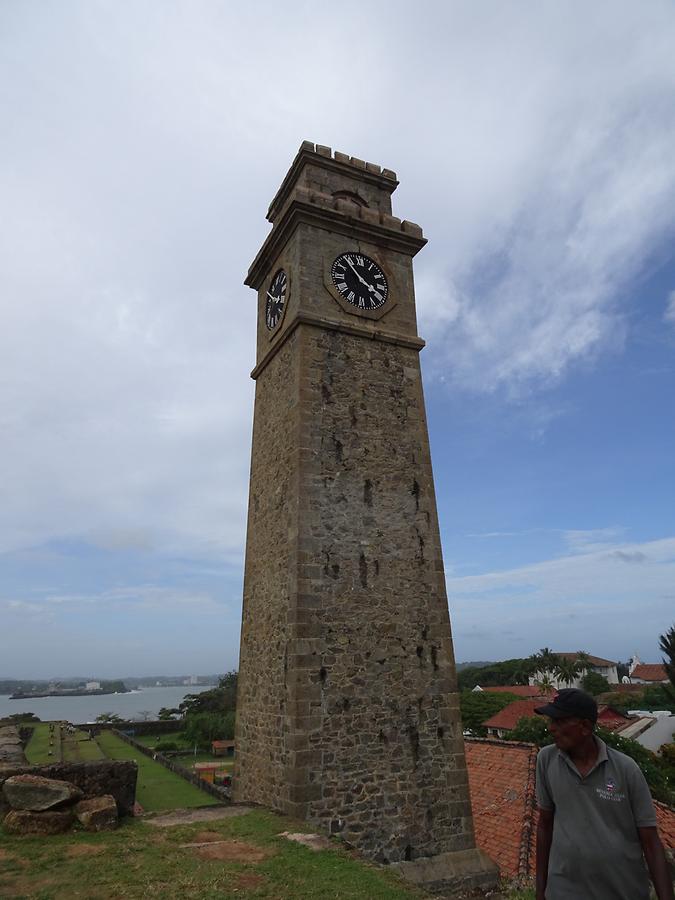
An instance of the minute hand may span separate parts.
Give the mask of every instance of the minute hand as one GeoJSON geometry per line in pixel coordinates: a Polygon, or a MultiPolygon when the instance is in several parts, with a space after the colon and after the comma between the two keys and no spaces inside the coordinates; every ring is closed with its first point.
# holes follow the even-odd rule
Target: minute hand
{"type": "Polygon", "coordinates": [[[355,268],[353,264],[347,258],[347,262],[359,281],[364,285],[370,289],[370,285],[368,283],[359,273],[355,268]]]}

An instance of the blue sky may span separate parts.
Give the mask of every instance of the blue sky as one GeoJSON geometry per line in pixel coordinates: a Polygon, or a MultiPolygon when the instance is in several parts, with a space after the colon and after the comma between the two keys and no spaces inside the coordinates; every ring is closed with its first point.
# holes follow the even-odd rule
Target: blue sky
{"type": "Polygon", "coordinates": [[[175,2],[31,4],[10,0],[0,9],[0,115],[6,127],[0,162],[0,296],[3,324],[0,334],[0,677],[214,672],[237,666],[253,389],[255,295],[241,282],[268,229],[264,214],[302,139],[314,140],[397,170],[401,183],[393,198],[395,213],[421,224],[430,242],[414,262],[426,397],[456,656],[460,660],[524,656],[544,646],[624,659],[637,650],[645,661],[658,660],[658,635],[675,622],[675,415],[675,58],[675,10],[670,2],[429,2],[413,23],[405,2],[343,3],[341,18],[304,1],[283,6],[175,2]]]}

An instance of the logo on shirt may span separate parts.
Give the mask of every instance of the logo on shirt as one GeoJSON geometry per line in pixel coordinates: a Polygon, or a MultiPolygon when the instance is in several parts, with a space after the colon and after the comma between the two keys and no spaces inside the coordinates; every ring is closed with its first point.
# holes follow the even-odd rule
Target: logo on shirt
{"type": "Polygon", "coordinates": [[[600,799],[618,802],[623,801],[626,797],[625,793],[618,792],[615,780],[611,777],[609,777],[606,782],[604,788],[600,787],[596,788],[596,793],[600,799]]]}

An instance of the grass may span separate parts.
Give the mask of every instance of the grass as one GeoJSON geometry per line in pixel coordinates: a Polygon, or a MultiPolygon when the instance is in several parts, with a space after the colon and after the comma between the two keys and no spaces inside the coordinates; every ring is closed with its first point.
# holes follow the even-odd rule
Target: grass
{"type": "Polygon", "coordinates": [[[60,731],[58,723],[54,723],[53,738],[54,738],[53,753],[49,756],[50,723],[45,722],[35,724],[33,732],[25,750],[25,754],[29,763],[38,765],[61,761],[61,748],[60,731]]]}
{"type": "Polygon", "coordinates": [[[97,738],[97,742],[106,756],[112,759],[134,759],[138,765],[138,777],[136,799],[144,810],[153,812],[218,804],[217,800],[164,767],[150,758],[143,755],[109,731],[102,731],[97,738]]]}
{"type": "Polygon", "coordinates": [[[240,817],[157,830],[141,820],[124,820],[117,832],[97,834],[78,832],[48,838],[2,835],[2,866],[0,870],[0,896],[27,900],[64,900],[72,898],[99,900],[126,898],[176,900],[187,898],[210,900],[245,897],[292,900],[407,900],[425,896],[389,872],[363,863],[337,844],[318,853],[277,836],[282,831],[308,830],[298,823],[258,809],[240,817]],[[240,853],[237,860],[202,859],[181,844],[197,841],[203,831],[216,832],[219,839],[239,842],[232,847],[240,853]],[[265,859],[247,862],[245,845],[267,852],[265,859]]]}
{"type": "Polygon", "coordinates": [[[195,755],[193,745],[186,741],[181,732],[179,732],[156,736],[150,735],[136,736],[135,740],[147,747],[154,748],[157,744],[169,741],[176,744],[181,754],[177,757],[172,757],[189,769],[194,762],[217,762],[222,764],[222,768],[228,771],[232,770],[234,766],[234,756],[218,756],[206,751],[198,751],[195,755]]]}
{"type": "Polygon", "coordinates": [[[79,762],[104,759],[104,754],[96,741],[92,739],[90,741],[88,733],[78,730],[72,734],[64,733],[62,741],[62,756],[64,761],[71,762],[79,762]]]}

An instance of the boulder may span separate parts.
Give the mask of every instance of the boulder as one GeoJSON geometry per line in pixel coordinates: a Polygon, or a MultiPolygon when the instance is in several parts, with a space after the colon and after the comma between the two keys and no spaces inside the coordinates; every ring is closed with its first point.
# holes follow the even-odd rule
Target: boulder
{"type": "Polygon", "coordinates": [[[73,810],[78,820],[87,831],[93,831],[112,830],[116,828],[118,823],[118,814],[117,805],[113,796],[109,794],[79,801],[73,810]]]}
{"type": "Polygon", "coordinates": [[[18,810],[43,811],[80,800],[83,795],[79,789],[70,782],[29,774],[11,776],[4,782],[3,789],[4,797],[11,807],[18,810]]]}
{"type": "Polygon", "coordinates": [[[42,835],[49,835],[63,833],[69,829],[74,820],[73,809],[59,810],[35,811],[19,809],[10,811],[3,820],[3,827],[7,832],[19,835],[29,834],[42,835]]]}

